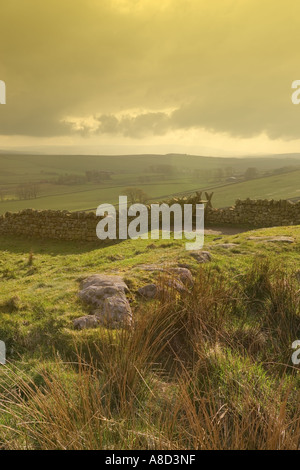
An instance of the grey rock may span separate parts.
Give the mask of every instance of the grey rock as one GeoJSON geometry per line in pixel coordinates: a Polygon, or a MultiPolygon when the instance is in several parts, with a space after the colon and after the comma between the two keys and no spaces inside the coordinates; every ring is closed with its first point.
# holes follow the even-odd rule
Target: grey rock
{"type": "Polygon", "coordinates": [[[125,296],[124,291],[119,289],[113,285],[104,287],[95,285],[90,285],[80,291],[78,295],[82,301],[96,308],[102,307],[105,299],[109,297],[121,295],[119,296],[125,296]]]}
{"type": "Polygon", "coordinates": [[[206,263],[212,260],[212,255],[207,251],[195,251],[190,253],[190,255],[200,263],[206,263]]]}
{"type": "Polygon", "coordinates": [[[94,328],[98,326],[99,326],[99,319],[94,315],[87,315],[78,318],[73,321],[74,328],[80,330],[90,328],[94,328]]]}
{"type": "Polygon", "coordinates": [[[170,273],[175,275],[174,276],[179,278],[181,282],[182,282],[185,284],[193,285],[193,277],[191,272],[188,268],[182,267],[177,267],[175,268],[171,268],[167,271],[170,273]]]}
{"type": "Polygon", "coordinates": [[[112,275],[98,274],[94,274],[96,275],[92,275],[85,279],[81,282],[81,289],[91,286],[109,287],[113,285],[116,288],[125,292],[128,292],[128,288],[126,284],[120,276],[112,275]]]}
{"type": "MultiPolygon", "coordinates": [[[[164,287],[167,286],[171,288],[172,289],[174,289],[181,293],[184,292],[188,292],[188,291],[184,284],[181,282],[175,279],[170,277],[167,277],[163,279],[164,287]]],[[[166,290],[165,288],[164,290],[166,290]]]]}
{"type": "Polygon", "coordinates": [[[100,323],[108,327],[113,328],[128,326],[132,324],[132,312],[127,298],[126,297],[125,293],[128,292],[128,287],[120,276],[96,274],[84,279],[81,283],[81,289],[78,295],[82,301],[93,308],[94,315],[97,319],[98,324],[100,323]]]}
{"type": "Polygon", "coordinates": [[[154,284],[149,284],[138,289],[138,294],[143,297],[149,299],[153,299],[157,297],[159,292],[159,291],[158,287],[154,284]]]}
{"type": "Polygon", "coordinates": [[[166,266],[150,265],[140,265],[139,268],[148,271],[156,272],[155,271],[164,273],[167,275],[173,276],[174,278],[179,280],[187,284],[193,284],[193,277],[191,272],[187,267],[183,267],[179,266],[179,267],[166,266]]]}
{"type": "Polygon", "coordinates": [[[94,313],[100,323],[106,327],[113,328],[127,327],[131,326],[132,322],[132,312],[128,301],[124,295],[124,297],[118,296],[112,296],[106,298],[101,309],[94,310],[94,313]]]}
{"type": "Polygon", "coordinates": [[[149,284],[138,289],[138,294],[146,299],[152,299],[164,297],[165,295],[169,295],[175,290],[180,293],[188,292],[188,290],[183,282],[167,274],[161,278],[161,282],[159,286],[155,284],[149,284]]]}

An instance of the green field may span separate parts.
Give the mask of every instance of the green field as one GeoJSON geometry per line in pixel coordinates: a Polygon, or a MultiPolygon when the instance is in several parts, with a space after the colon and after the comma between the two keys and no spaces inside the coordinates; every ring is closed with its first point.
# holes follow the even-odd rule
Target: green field
{"type": "Polygon", "coordinates": [[[148,196],[150,201],[165,199],[170,195],[189,191],[204,190],[214,191],[213,206],[218,207],[233,205],[237,198],[299,198],[300,164],[298,155],[292,157],[247,158],[214,158],[185,155],[98,156],[42,155],[0,155],[0,214],[9,211],[15,212],[27,208],[41,209],[80,210],[94,209],[101,203],[117,203],[119,195],[124,194],[125,189],[134,186],[142,189],[148,196]],[[39,190],[33,199],[21,199],[18,195],[18,188],[25,184],[36,184],[39,190]],[[101,171],[110,172],[110,178],[96,183],[83,180],[87,171],[101,171]],[[244,176],[246,169],[255,167],[256,174],[254,179],[246,180],[244,176]],[[63,182],[66,175],[79,179],[79,182],[67,184],[63,182]],[[233,182],[230,177],[236,178],[233,182]]]}
{"type": "Polygon", "coordinates": [[[232,185],[214,190],[213,202],[215,207],[224,207],[232,205],[236,199],[243,199],[247,198],[256,199],[275,199],[300,198],[300,170],[276,176],[271,176],[264,178],[260,178],[232,185]]]}

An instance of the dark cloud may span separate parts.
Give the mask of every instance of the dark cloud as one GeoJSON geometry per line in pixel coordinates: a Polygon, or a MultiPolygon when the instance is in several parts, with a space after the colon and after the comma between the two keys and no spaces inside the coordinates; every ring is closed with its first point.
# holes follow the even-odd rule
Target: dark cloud
{"type": "MultiPolygon", "coordinates": [[[[0,53],[0,78],[7,83],[7,105],[0,107],[0,135],[57,136],[73,133],[75,129],[65,121],[73,117],[99,116],[98,134],[121,135],[139,139],[146,135],[162,135],[173,129],[203,128],[240,137],[250,137],[265,131],[271,138],[299,139],[300,108],[291,104],[291,82],[299,78],[298,49],[300,4],[294,0],[244,0],[239,2],[232,0],[217,0],[210,2],[167,0],[100,0],[53,0],[47,3],[36,0],[11,0],[1,5],[0,53]],[[140,109],[138,116],[130,113],[129,109],[140,109]],[[171,113],[166,113],[165,109],[176,109],[171,113]]],[[[88,135],[90,128],[82,126],[77,132],[88,135]]]]}
{"type": "Polygon", "coordinates": [[[167,114],[160,112],[156,113],[145,113],[135,116],[125,115],[118,119],[114,116],[110,115],[104,115],[97,118],[100,124],[100,125],[96,132],[111,134],[119,134],[126,137],[141,138],[147,135],[164,135],[170,127],[170,120],[167,114]]]}

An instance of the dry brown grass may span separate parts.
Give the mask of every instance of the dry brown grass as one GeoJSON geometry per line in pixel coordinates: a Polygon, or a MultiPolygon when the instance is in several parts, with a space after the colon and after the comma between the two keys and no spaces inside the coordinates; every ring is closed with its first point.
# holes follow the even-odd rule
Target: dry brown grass
{"type": "Polygon", "coordinates": [[[59,359],[51,366],[41,364],[35,378],[29,377],[12,365],[7,366],[2,382],[0,440],[3,449],[266,449],[298,449],[300,438],[300,408],[298,387],[298,371],[284,358],[298,332],[299,306],[299,293],[291,277],[283,277],[279,270],[263,264],[255,264],[246,278],[237,286],[225,279],[214,270],[207,268],[200,269],[195,283],[190,292],[178,295],[175,291],[156,302],[143,304],[136,313],[135,329],[116,332],[103,331],[103,340],[96,344],[97,354],[90,360],[84,360],[79,350],[77,362],[67,363],[59,359]]]}

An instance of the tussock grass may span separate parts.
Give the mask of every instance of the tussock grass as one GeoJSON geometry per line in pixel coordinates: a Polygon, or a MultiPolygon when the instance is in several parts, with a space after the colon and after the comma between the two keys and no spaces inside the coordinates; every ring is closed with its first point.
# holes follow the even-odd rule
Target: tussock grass
{"type": "Polygon", "coordinates": [[[85,332],[87,345],[74,334],[73,359],[69,359],[70,345],[64,349],[61,343],[55,349],[56,359],[24,369],[24,362],[10,364],[0,370],[0,441],[2,449],[263,449],[299,449],[300,439],[299,370],[290,363],[291,345],[299,333],[299,285],[293,273],[284,272],[281,266],[265,258],[254,261],[237,281],[212,265],[198,268],[194,285],[180,295],[169,287],[166,295],[157,301],[140,303],[135,308],[135,324],[132,330],[85,332]]]}

